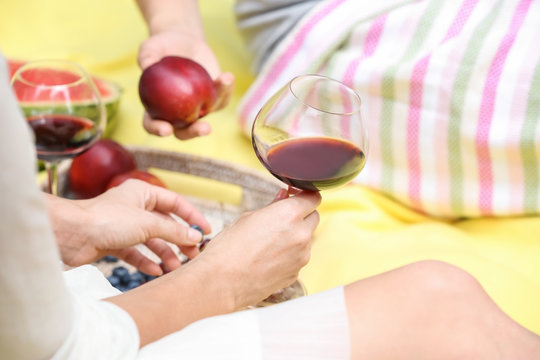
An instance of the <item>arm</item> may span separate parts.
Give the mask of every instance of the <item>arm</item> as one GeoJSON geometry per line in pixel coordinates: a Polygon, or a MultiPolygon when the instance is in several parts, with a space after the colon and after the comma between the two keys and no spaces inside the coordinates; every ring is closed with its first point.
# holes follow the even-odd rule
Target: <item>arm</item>
{"type": "Polygon", "coordinates": [[[185,0],[181,1],[175,0],[137,0],[138,6],[147,24],[149,30],[150,36],[168,31],[174,31],[184,34],[189,37],[191,41],[205,42],[205,38],[197,0],[185,0]]]}
{"type": "MultiPolygon", "coordinates": [[[[207,43],[205,38],[197,0],[136,0],[140,10],[147,24],[150,36],[141,44],[138,57],[139,64],[143,70],[167,55],[175,55],[190,58],[203,66],[214,80],[218,94],[218,98],[214,106],[213,111],[219,110],[228,104],[234,85],[234,76],[230,73],[222,73],[217,59],[213,51],[207,43]]],[[[166,136],[174,133],[177,138],[184,139],[207,135],[211,132],[210,124],[200,120],[183,129],[175,129],[167,122],[152,118],[145,112],[143,125],[148,132],[155,135],[166,136]]]]}
{"type": "Polygon", "coordinates": [[[107,254],[114,255],[137,267],[142,271],[151,275],[162,275],[162,270],[159,265],[142,254],[134,245],[143,244],[159,256],[167,270],[172,270],[180,266],[180,261],[168,243],[177,245],[183,253],[190,257],[195,256],[198,252],[196,245],[201,239],[200,231],[192,229],[172,218],[169,214],[174,214],[190,224],[198,224],[206,234],[210,232],[210,225],[201,213],[176,193],[138,180],[130,180],[93,199],[85,200],[69,200],[46,194],[49,211],[60,252],[64,263],[71,266],[77,266],[92,262],[107,254]]]}
{"type": "Polygon", "coordinates": [[[234,223],[215,236],[201,254],[185,265],[176,270],[126,293],[107,299],[128,312],[137,324],[142,346],[180,329],[197,320],[210,316],[232,312],[262,300],[272,293],[290,284],[297,278],[299,270],[306,264],[309,258],[312,234],[319,221],[318,213],[314,210],[320,202],[320,195],[316,193],[301,193],[292,197],[275,202],[264,208],[242,216],[234,223]]]}

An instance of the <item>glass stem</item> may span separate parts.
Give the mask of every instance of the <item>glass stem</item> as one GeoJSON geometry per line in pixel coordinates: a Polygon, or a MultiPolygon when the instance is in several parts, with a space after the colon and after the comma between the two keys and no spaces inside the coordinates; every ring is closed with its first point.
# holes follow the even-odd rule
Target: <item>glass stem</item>
{"type": "Polygon", "coordinates": [[[57,171],[57,167],[58,163],[53,161],[44,161],[48,179],[47,189],[46,189],[48,193],[54,195],[58,195],[58,186],[57,171]]]}

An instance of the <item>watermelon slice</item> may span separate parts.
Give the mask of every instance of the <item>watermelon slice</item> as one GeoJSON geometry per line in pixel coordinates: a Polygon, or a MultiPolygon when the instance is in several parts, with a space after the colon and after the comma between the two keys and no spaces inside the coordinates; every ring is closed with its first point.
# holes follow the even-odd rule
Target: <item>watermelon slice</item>
{"type": "MultiPolygon", "coordinates": [[[[105,106],[107,115],[107,129],[112,129],[118,109],[122,91],[120,87],[115,83],[99,77],[91,76],[101,96],[105,106]]],[[[58,77],[65,78],[65,76],[72,76],[72,74],[66,73],[60,73],[51,69],[51,72],[44,74],[41,70],[40,74],[35,75],[40,77],[40,81],[44,81],[47,83],[53,84],[58,77]]],[[[43,105],[38,99],[25,99],[25,94],[17,94],[19,100],[23,103],[25,108],[29,110],[34,104],[36,109],[43,105]]],[[[10,77],[12,77],[19,67],[23,65],[25,61],[9,59],[8,62],[10,73],[10,77]]],[[[74,106],[80,106],[82,109],[89,106],[88,105],[83,97],[74,106]]]]}

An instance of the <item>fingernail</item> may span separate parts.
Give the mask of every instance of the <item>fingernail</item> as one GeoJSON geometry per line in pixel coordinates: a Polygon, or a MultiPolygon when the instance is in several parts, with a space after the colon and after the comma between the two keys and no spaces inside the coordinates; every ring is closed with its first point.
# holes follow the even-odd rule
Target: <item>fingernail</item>
{"type": "Polygon", "coordinates": [[[202,232],[198,231],[198,230],[193,228],[189,228],[188,231],[188,240],[193,243],[195,244],[202,240],[202,232]]]}

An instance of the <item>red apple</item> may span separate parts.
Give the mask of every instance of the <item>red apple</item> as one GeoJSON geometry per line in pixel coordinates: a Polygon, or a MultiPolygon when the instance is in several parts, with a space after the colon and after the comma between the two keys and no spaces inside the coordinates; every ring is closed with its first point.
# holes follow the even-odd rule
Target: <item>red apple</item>
{"type": "Polygon", "coordinates": [[[99,139],[92,147],[82,154],[74,158],[71,164],[68,174],[69,185],[74,195],[80,199],[85,199],[97,196],[105,191],[107,186],[113,177],[119,174],[135,169],[136,165],[134,158],[128,150],[118,143],[109,139],[99,139]]]}
{"type": "Polygon", "coordinates": [[[153,185],[156,185],[161,187],[166,188],[166,186],[157,176],[150,173],[146,171],[136,169],[123,173],[117,175],[112,178],[107,186],[107,189],[117,186],[129,179],[138,179],[149,183],[153,185]]]}
{"type": "Polygon", "coordinates": [[[216,102],[217,94],[213,80],[204,68],[196,62],[186,58],[175,56],[167,56],[145,69],[142,74],[139,81],[139,93],[141,101],[147,111],[152,118],[165,120],[171,123],[175,128],[183,128],[209,113],[216,102]]]}

